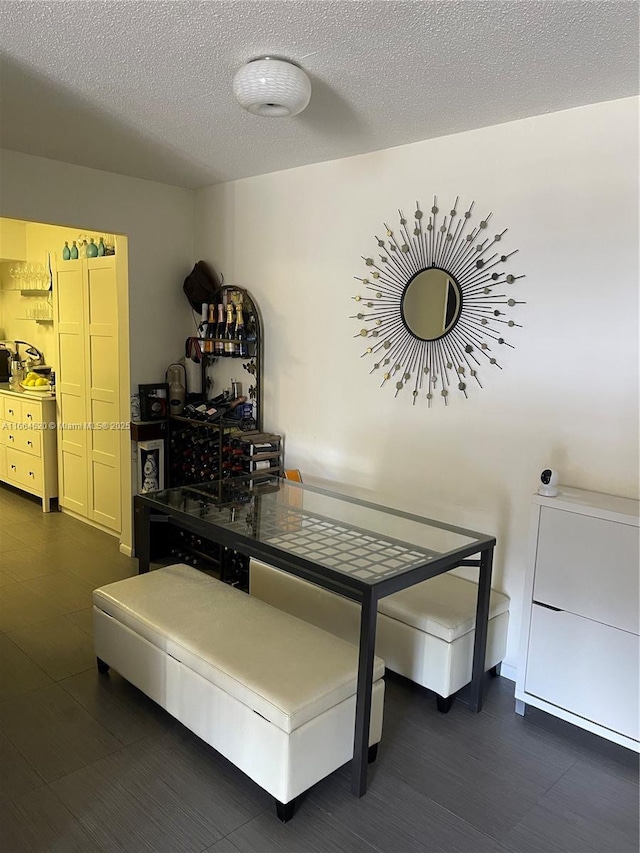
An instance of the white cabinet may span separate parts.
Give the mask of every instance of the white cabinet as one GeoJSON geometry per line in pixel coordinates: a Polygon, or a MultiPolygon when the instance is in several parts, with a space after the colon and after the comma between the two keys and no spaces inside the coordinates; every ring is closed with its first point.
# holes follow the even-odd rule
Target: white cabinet
{"type": "Polygon", "coordinates": [[[116,532],[121,531],[121,439],[123,427],[119,394],[119,365],[118,298],[116,282],[116,256],[60,262],[56,271],[55,312],[58,349],[57,393],[60,427],[59,434],[60,504],[64,509],[116,532]]]}
{"type": "Polygon", "coordinates": [[[639,663],[639,501],[564,487],[555,499],[534,495],[530,557],[525,586],[525,601],[515,709],[523,714],[527,703],[640,752],[639,663]]]}
{"type": "Polygon", "coordinates": [[[43,512],[50,512],[51,500],[57,496],[56,410],[54,398],[34,399],[13,391],[0,391],[0,480],[42,498],[43,512]]]}

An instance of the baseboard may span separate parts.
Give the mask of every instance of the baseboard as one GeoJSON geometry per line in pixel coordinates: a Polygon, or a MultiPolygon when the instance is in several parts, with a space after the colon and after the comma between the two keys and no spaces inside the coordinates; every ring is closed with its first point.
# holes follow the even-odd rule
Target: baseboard
{"type": "Polygon", "coordinates": [[[500,676],[512,681],[515,682],[517,681],[517,668],[509,664],[502,662],[500,666],[500,676]]]}
{"type": "Polygon", "coordinates": [[[119,548],[119,552],[130,558],[134,556],[132,547],[122,543],[120,543],[119,548]]]}
{"type": "Polygon", "coordinates": [[[74,518],[79,521],[92,527],[113,537],[119,537],[120,533],[109,528],[72,510],[63,506],[59,507],[61,512],[74,518]]]}

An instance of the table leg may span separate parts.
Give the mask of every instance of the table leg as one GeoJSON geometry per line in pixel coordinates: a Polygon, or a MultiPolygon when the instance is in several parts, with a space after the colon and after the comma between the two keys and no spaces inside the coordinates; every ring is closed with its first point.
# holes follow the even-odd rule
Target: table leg
{"type": "Polygon", "coordinates": [[[134,498],[134,542],[135,554],[138,559],[139,565],[139,574],[148,572],[150,568],[151,542],[151,513],[150,508],[146,505],[139,503],[134,498]]]}
{"type": "Polygon", "coordinates": [[[481,711],[483,699],[483,687],[485,666],[486,645],[488,629],[489,609],[493,555],[493,546],[481,552],[475,627],[475,634],[472,678],[469,703],[470,709],[475,712],[481,711]]]}
{"type": "Polygon", "coordinates": [[[377,610],[377,599],[371,589],[365,592],[362,602],[360,632],[354,744],[354,752],[352,764],[352,794],[361,798],[366,792],[367,784],[368,753],[371,710],[377,610]]]}

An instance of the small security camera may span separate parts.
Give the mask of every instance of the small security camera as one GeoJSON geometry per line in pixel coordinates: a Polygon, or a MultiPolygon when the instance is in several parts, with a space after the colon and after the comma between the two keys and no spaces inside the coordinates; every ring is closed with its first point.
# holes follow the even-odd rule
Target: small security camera
{"type": "Polygon", "coordinates": [[[538,494],[549,497],[557,496],[559,491],[557,487],[559,480],[558,472],[554,469],[546,468],[541,473],[540,478],[541,484],[538,489],[538,494]]]}

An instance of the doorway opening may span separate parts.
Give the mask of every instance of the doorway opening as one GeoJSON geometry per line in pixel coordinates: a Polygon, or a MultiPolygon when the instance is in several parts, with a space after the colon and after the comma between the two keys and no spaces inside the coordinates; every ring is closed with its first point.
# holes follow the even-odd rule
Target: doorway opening
{"type": "MultiPolygon", "coordinates": [[[[37,430],[48,435],[46,440],[9,448],[0,439],[0,481],[42,498],[45,509],[44,480],[48,487],[47,499],[57,498],[58,509],[119,538],[121,552],[130,555],[132,543],[131,518],[132,485],[129,430],[130,380],[129,332],[128,237],[90,229],[0,218],[0,349],[9,349],[16,364],[16,355],[27,372],[31,367],[41,375],[55,377],[55,422],[44,421],[37,430]],[[42,477],[26,475],[39,464],[42,477]],[[30,464],[21,468],[22,453],[30,464]]],[[[41,408],[32,409],[39,395],[49,400],[51,389],[32,379],[25,384],[24,375],[0,384],[0,421],[15,418],[15,434],[27,434],[41,408]]]]}

